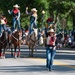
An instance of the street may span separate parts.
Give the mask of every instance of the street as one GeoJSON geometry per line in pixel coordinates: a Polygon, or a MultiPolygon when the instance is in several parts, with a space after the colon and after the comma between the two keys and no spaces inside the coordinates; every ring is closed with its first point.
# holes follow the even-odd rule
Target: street
{"type": "Polygon", "coordinates": [[[75,75],[75,51],[73,50],[57,50],[56,55],[54,61],[53,70],[51,72],[46,69],[46,56],[45,49],[36,49],[38,50],[34,52],[34,57],[32,58],[28,56],[28,50],[27,48],[25,49],[21,49],[21,58],[16,58],[18,59],[12,58],[11,58],[9,50],[6,52],[6,59],[0,59],[0,75],[31,75],[29,74],[34,75],[51,75],[49,74],[56,75],[61,75],[59,74],[64,75],[75,75]]]}

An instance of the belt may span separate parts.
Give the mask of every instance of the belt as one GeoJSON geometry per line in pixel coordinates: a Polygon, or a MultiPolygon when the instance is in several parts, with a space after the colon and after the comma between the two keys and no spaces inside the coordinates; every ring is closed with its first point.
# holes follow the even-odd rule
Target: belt
{"type": "Polygon", "coordinates": [[[47,45],[47,47],[55,47],[55,45],[47,45]]]}
{"type": "Polygon", "coordinates": [[[47,45],[47,47],[50,47],[48,48],[52,49],[56,46],[54,45],[47,45]]]}

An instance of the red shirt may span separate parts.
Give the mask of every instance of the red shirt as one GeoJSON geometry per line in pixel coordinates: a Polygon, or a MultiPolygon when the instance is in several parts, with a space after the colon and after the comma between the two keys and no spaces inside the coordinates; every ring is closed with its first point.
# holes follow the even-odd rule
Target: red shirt
{"type": "Polygon", "coordinates": [[[50,18],[48,18],[46,22],[52,22],[54,21],[50,18]]]}
{"type": "Polygon", "coordinates": [[[55,37],[50,37],[49,44],[50,45],[54,46],[55,45],[56,37],[54,36],[55,37]]]}

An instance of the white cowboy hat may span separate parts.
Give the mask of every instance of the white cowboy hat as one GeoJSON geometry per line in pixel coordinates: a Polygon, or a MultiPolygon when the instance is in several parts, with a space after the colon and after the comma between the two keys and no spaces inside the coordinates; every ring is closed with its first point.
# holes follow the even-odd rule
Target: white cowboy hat
{"type": "Polygon", "coordinates": [[[36,8],[34,8],[32,9],[30,10],[33,11],[37,12],[36,8]]]}
{"type": "Polygon", "coordinates": [[[55,32],[54,29],[50,29],[50,30],[47,31],[49,32],[53,32],[54,33],[55,32]]]}
{"type": "Polygon", "coordinates": [[[20,8],[19,7],[19,6],[17,4],[12,7],[20,8]]]}

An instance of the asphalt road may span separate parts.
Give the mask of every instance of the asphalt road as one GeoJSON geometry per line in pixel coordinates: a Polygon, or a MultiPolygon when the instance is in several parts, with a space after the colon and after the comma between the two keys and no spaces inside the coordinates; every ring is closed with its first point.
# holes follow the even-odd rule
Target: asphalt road
{"type": "Polygon", "coordinates": [[[44,48],[40,49],[36,49],[38,50],[34,52],[34,57],[32,58],[28,56],[29,53],[27,48],[25,49],[21,49],[21,58],[16,58],[18,59],[12,58],[11,58],[9,50],[7,50],[6,55],[6,59],[0,59],[0,75],[51,75],[49,74],[54,75],[75,75],[75,51],[71,50],[57,50],[56,55],[54,61],[53,69],[50,73],[46,68],[46,55],[45,50],[44,48]]]}

